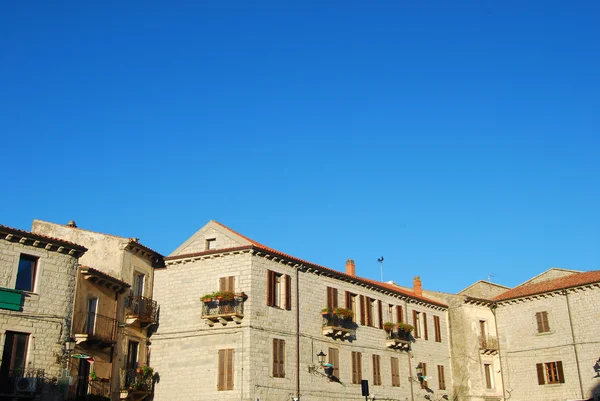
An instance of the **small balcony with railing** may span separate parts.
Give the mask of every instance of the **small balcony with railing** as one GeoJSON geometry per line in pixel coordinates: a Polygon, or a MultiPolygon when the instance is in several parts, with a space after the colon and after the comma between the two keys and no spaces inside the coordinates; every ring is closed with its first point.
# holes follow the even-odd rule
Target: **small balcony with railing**
{"type": "Polygon", "coordinates": [[[405,351],[409,351],[411,343],[411,336],[410,331],[408,331],[394,327],[390,329],[386,329],[386,347],[392,349],[400,350],[405,351]]]}
{"type": "Polygon", "coordinates": [[[479,346],[481,354],[493,354],[497,353],[499,349],[498,338],[494,336],[488,335],[483,336],[479,336],[479,346]]]}
{"type": "Polygon", "coordinates": [[[145,326],[156,322],[158,306],[157,307],[157,302],[150,298],[130,294],[126,299],[125,305],[126,311],[126,323],[131,325],[137,322],[140,326],[145,326]]]}
{"type": "Polygon", "coordinates": [[[106,347],[116,343],[116,319],[111,317],[89,312],[78,312],[74,314],[73,325],[73,331],[75,339],[78,344],[85,342],[89,345],[93,345],[101,347],[106,347]]]}
{"type": "Polygon", "coordinates": [[[126,399],[141,400],[151,395],[153,388],[154,373],[152,368],[146,366],[142,366],[135,369],[121,369],[121,378],[120,399],[126,399]]]}
{"type": "Polygon", "coordinates": [[[247,297],[244,293],[223,292],[223,293],[208,294],[202,297],[202,313],[201,318],[205,320],[208,325],[212,327],[217,323],[224,325],[232,321],[239,325],[244,317],[244,303],[247,297]]]}
{"type": "Polygon", "coordinates": [[[354,315],[352,310],[341,308],[337,308],[333,310],[329,310],[326,308],[321,313],[323,319],[322,326],[322,331],[323,335],[334,338],[345,339],[355,338],[357,325],[352,319],[354,315]]]}

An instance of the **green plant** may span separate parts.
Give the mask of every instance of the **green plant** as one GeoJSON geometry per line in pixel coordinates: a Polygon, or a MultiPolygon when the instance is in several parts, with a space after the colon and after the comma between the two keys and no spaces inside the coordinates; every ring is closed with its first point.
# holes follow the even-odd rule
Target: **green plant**
{"type": "Polygon", "coordinates": [[[352,310],[345,308],[337,308],[333,311],[336,316],[345,320],[350,320],[354,317],[354,313],[352,310]]]}
{"type": "Polygon", "coordinates": [[[235,297],[235,293],[230,291],[224,291],[222,294],[222,299],[225,300],[233,300],[235,297]]]}
{"type": "Polygon", "coordinates": [[[397,324],[399,330],[404,331],[408,333],[412,332],[414,329],[414,328],[411,324],[401,322],[397,324]]]}
{"type": "Polygon", "coordinates": [[[210,293],[201,297],[201,300],[206,303],[209,302],[211,302],[214,297],[214,293],[210,293]]]}
{"type": "Polygon", "coordinates": [[[146,366],[141,366],[136,369],[136,373],[140,374],[142,378],[147,379],[147,378],[151,378],[153,375],[153,368],[146,366]]]}
{"type": "Polygon", "coordinates": [[[89,379],[90,381],[94,381],[98,380],[98,378],[96,372],[92,371],[89,375],[89,379]]]}
{"type": "Polygon", "coordinates": [[[217,299],[221,299],[223,296],[223,292],[219,291],[212,293],[213,297],[213,298],[217,299]]]}
{"type": "Polygon", "coordinates": [[[333,309],[326,307],[321,310],[322,315],[323,314],[329,314],[333,311],[331,310],[333,309]]]}
{"type": "Polygon", "coordinates": [[[395,325],[394,324],[393,322],[384,322],[383,324],[383,328],[388,331],[393,329],[395,325]]]}

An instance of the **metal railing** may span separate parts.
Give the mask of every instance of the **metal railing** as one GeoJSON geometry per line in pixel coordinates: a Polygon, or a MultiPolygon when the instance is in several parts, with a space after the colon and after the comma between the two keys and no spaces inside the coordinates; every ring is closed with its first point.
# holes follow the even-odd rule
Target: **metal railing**
{"type": "Polygon", "coordinates": [[[394,329],[396,330],[391,330],[386,332],[387,339],[392,340],[397,340],[401,341],[410,342],[411,341],[411,337],[410,332],[398,329],[394,329]]]}
{"type": "Polygon", "coordinates": [[[121,369],[121,390],[126,391],[130,391],[151,392],[153,384],[153,374],[144,373],[144,369],[138,368],[136,369],[121,369]]]}
{"type": "Polygon", "coordinates": [[[499,348],[498,341],[497,337],[487,335],[489,336],[479,336],[479,341],[480,349],[487,350],[498,350],[499,348]]]}
{"type": "Polygon", "coordinates": [[[323,327],[337,327],[350,330],[356,330],[357,324],[351,320],[341,318],[333,314],[323,315],[323,327]]]}
{"type": "Polygon", "coordinates": [[[116,319],[106,316],[94,313],[86,312],[78,312],[74,314],[73,327],[73,332],[75,335],[80,334],[88,334],[88,340],[94,340],[106,343],[115,343],[116,325],[116,319]]]}
{"type": "Polygon", "coordinates": [[[44,369],[16,369],[8,372],[8,376],[0,376],[0,394],[27,394],[39,393],[41,392],[45,382],[45,373],[44,369]]]}
{"type": "Polygon", "coordinates": [[[129,311],[128,315],[133,315],[145,321],[152,322],[156,322],[157,308],[157,302],[149,298],[144,297],[140,296],[129,295],[126,299],[126,307],[129,311]]]}
{"type": "Polygon", "coordinates": [[[245,297],[243,296],[236,295],[233,299],[229,300],[221,299],[203,303],[202,317],[214,317],[228,315],[243,315],[244,311],[244,305],[245,297]]]}

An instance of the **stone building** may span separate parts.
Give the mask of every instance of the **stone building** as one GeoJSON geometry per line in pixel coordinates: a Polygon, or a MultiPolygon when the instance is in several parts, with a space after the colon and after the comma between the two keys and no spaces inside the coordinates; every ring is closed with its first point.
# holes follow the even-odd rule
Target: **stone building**
{"type": "Polygon", "coordinates": [[[500,342],[499,345],[506,399],[517,401],[536,401],[583,400],[600,398],[600,343],[595,326],[600,316],[596,305],[600,298],[600,271],[578,272],[561,269],[552,269],[524,283],[493,298],[500,342]]]}
{"type": "Polygon", "coordinates": [[[416,278],[413,290],[408,290],[357,276],[354,262],[348,260],[345,272],[331,269],[285,254],[254,241],[212,220],[167,257],[164,268],[155,270],[155,296],[161,306],[159,328],[152,338],[152,363],[160,378],[155,387],[155,401],[167,401],[176,399],[197,400],[342,400],[363,398],[361,381],[368,380],[370,398],[396,400],[447,399],[451,392],[452,384],[447,304],[423,296],[420,279],[416,278]],[[415,329],[409,333],[404,330],[410,323],[415,329]],[[389,323],[395,323],[394,329],[385,330],[389,323]]]}
{"type": "Polygon", "coordinates": [[[109,397],[113,400],[124,399],[141,399],[151,394],[153,385],[153,373],[149,366],[150,350],[149,331],[157,319],[158,306],[153,296],[154,268],[164,266],[163,256],[140,243],[137,238],[127,238],[85,230],[77,227],[74,222],[64,225],[34,220],[32,228],[33,232],[64,239],[85,245],[89,250],[80,260],[81,265],[78,269],[73,321],[73,335],[77,343],[74,353],[80,360],[72,364],[72,373],[77,379],[71,389],[73,397],[84,398],[88,393],[109,397]]]}
{"type": "Polygon", "coordinates": [[[2,349],[0,367],[0,400],[5,398],[35,396],[39,399],[49,400],[62,395],[58,382],[68,361],[68,356],[65,351],[64,344],[69,335],[73,304],[78,259],[86,252],[86,248],[71,242],[0,225],[0,351],[2,349]]]}

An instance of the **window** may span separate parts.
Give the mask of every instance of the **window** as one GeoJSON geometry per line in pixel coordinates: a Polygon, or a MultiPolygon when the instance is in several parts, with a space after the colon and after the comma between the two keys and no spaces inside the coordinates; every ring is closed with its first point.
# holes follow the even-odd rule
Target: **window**
{"type": "Polygon", "coordinates": [[[327,308],[331,309],[332,310],[337,308],[338,306],[338,292],[337,288],[327,287],[327,308]]]}
{"type": "Polygon", "coordinates": [[[492,366],[491,364],[484,364],[484,370],[485,384],[487,389],[492,389],[494,388],[494,384],[492,366]]]}
{"type": "Polygon", "coordinates": [[[374,355],[372,356],[373,366],[373,381],[374,385],[381,385],[381,379],[380,360],[380,356],[378,355],[374,355]]]}
{"type": "Polygon", "coordinates": [[[562,361],[557,361],[555,362],[540,363],[536,365],[539,385],[565,383],[563,370],[562,361]]]}
{"type": "Polygon", "coordinates": [[[548,320],[548,313],[545,311],[541,312],[537,312],[536,314],[537,330],[538,333],[543,333],[550,332],[550,330],[548,320]]]}
{"type": "Polygon", "coordinates": [[[383,329],[383,308],[382,303],[379,299],[377,302],[378,306],[378,327],[381,329],[383,329]]]}
{"type": "Polygon", "coordinates": [[[219,280],[219,290],[222,292],[228,291],[229,292],[235,292],[235,277],[233,276],[230,276],[226,277],[221,277],[219,280]]]}
{"type": "Polygon", "coordinates": [[[351,293],[346,291],[345,296],[345,304],[346,308],[351,310],[352,312],[353,310],[353,316],[352,320],[355,322],[359,321],[358,320],[358,316],[356,302],[356,294],[351,293]]]}
{"type": "Polygon", "coordinates": [[[359,296],[360,310],[360,323],[361,325],[365,325],[366,321],[365,304],[365,297],[362,295],[359,296]]]}
{"type": "Polygon", "coordinates": [[[422,381],[421,386],[423,388],[428,388],[428,383],[426,379],[427,377],[427,368],[426,363],[423,363],[421,362],[423,370],[422,371],[422,376],[426,378],[422,381]]]}
{"type": "Polygon", "coordinates": [[[427,316],[425,312],[423,312],[422,315],[422,328],[423,338],[426,340],[428,340],[428,335],[427,320],[427,316]]]}
{"type": "Polygon", "coordinates": [[[96,314],[97,310],[98,298],[88,298],[87,303],[86,324],[86,328],[85,333],[89,335],[95,334],[96,314]]]}
{"type": "Polygon", "coordinates": [[[132,290],[132,295],[135,297],[141,297],[143,296],[144,284],[145,275],[143,274],[137,272],[134,272],[132,290]]]}
{"type": "Polygon", "coordinates": [[[218,351],[218,391],[222,391],[233,390],[234,385],[233,376],[234,354],[234,349],[222,349],[218,351]]]}
{"type": "Polygon", "coordinates": [[[137,368],[138,366],[139,343],[135,341],[129,341],[128,344],[128,349],[126,359],[126,369],[132,370],[137,368]]]}
{"type": "Polygon", "coordinates": [[[439,316],[433,316],[434,322],[435,338],[435,342],[442,342],[441,335],[441,331],[440,320],[439,316]]]}
{"type": "Polygon", "coordinates": [[[402,306],[398,305],[397,307],[396,305],[396,323],[404,322],[403,321],[403,310],[402,306]]]}
{"type": "Polygon", "coordinates": [[[394,357],[391,357],[391,365],[392,385],[394,387],[400,387],[400,377],[399,366],[399,362],[398,358],[394,357]]]}
{"type": "Polygon", "coordinates": [[[281,378],[285,377],[285,341],[281,339],[273,339],[273,377],[281,378]]]}
{"type": "Polygon", "coordinates": [[[374,317],[374,300],[370,298],[366,297],[365,296],[366,302],[367,311],[366,318],[366,324],[369,326],[374,326],[374,321],[373,323],[374,317]]]}
{"type": "Polygon", "coordinates": [[[413,310],[413,318],[414,334],[414,338],[420,338],[422,330],[420,326],[421,324],[421,316],[420,312],[413,310]]]}
{"type": "Polygon", "coordinates": [[[216,238],[212,238],[210,239],[206,239],[205,244],[205,250],[211,250],[216,249],[216,238]]]}
{"type": "Polygon", "coordinates": [[[443,365],[437,365],[438,377],[439,389],[441,390],[445,390],[446,388],[445,382],[444,367],[443,365]]]}
{"type": "Polygon", "coordinates": [[[291,280],[290,276],[267,270],[267,305],[287,310],[291,310],[291,280]]]}
{"type": "Polygon", "coordinates": [[[38,258],[30,255],[21,254],[20,256],[17,275],[15,289],[20,290],[33,292],[35,289],[35,285],[37,270],[38,258]]]}
{"type": "MultiPolygon", "coordinates": [[[[26,365],[28,343],[29,339],[29,334],[9,331],[6,331],[5,336],[4,346],[0,368],[0,378],[7,378],[11,376],[13,371],[20,369],[24,369],[26,365]]],[[[12,393],[13,389],[9,386],[9,388],[0,388],[0,391],[4,393],[12,393]]],[[[8,385],[13,383],[5,383],[3,379],[0,383],[0,386],[8,385]]]]}
{"type": "Polygon", "coordinates": [[[394,316],[393,312],[394,308],[394,305],[390,304],[388,304],[388,308],[387,321],[393,322],[394,320],[394,316]]]}
{"type": "Polygon", "coordinates": [[[355,384],[360,384],[362,379],[362,357],[360,352],[352,352],[351,357],[352,355],[352,383],[355,384]]]}
{"type": "Polygon", "coordinates": [[[330,376],[339,380],[340,376],[339,375],[339,350],[335,348],[329,348],[328,360],[329,364],[331,364],[330,376]]]}

